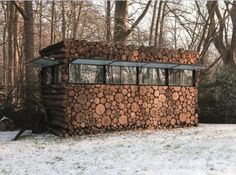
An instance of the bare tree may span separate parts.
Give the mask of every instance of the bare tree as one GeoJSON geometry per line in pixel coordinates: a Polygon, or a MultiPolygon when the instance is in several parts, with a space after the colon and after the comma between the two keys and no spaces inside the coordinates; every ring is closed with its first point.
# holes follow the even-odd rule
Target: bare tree
{"type": "Polygon", "coordinates": [[[152,1],[148,1],[143,11],[129,29],[128,26],[128,1],[126,0],[124,1],[116,1],[115,4],[115,12],[114,33],[114,37],[113,41],[116,42],[120,41],[121,42],[126,42],[127,39],[130,34],[143,18],[146,14],[150,6],[151,2],[152,1]]]}

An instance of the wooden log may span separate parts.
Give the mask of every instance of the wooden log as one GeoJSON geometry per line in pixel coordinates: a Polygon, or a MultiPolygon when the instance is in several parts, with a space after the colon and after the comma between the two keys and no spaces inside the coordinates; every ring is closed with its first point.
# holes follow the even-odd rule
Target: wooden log
{"type": "Polygon", "coordinates": [[[187,118],[186,114],[185,113],[181,113],[179,116],[179,120],[182,122],[185,122],[187,118]]]}
{"type": "Polygon", "coordinates": [[[159,101],[161,102],[165,102],[166,98],[167,97],[163,94],[160,94],[159,97],[159,101]]]}
{"type": "Polygon", "coordinates": [[[50,124],[53,126],[58,126],[62,128],[67,129],[67,127],[66,123],[60,122],[62,121],[55,120],[51,120],[50,124]]]}
{"type": "Polygon", "coordinates": [[[139,111],[139,107],[138,103],[134,102],[133,104],[132,102],[131,109],[134,113],[135,112],[139,111]]]}
{"type": "Polygon", "coordinates": [[[51,128],[50,131],[51,132],[55,135],[61,137],[65,136],[64,135],[63,131],[61,129],[55,128],[51,128]]]}
{"type": "Polygon", "coordinates": [[[126,125],[128,121],[127,116],[125,115],[121,115],[119,118],[119,123],[122,125],[126,125]]]}
{"type": "Polygon", "coordinates": [[[105,126],[109,126],[111,124],[111,120],[109,116],[104,116],[102,119],[102,125],[105,126]]]}
{"type": "Polygon", "coordinates": [[[122,93],[117,93],[115,96],[116,103],[117,102],[119,103],[123,101],[124,97],[122,93]]]}
{"type": "Polygon", "coordinates": [[[84,94],[80,94],[82,95],[79,95],[77,99],[78,103],[80,103],[82,105],[86,104],[87,100],[87,96],[84,94]]]}
{"type": "Polygon", "coordinates": [[[105,106],[103,104],[99,104],[97,105],[95,110],[98,115],[100,115],[104,114],[105,110],[105,106]]]}
{"type": "Polygon", "coordinates": [[[175,91],[172,95],[172,99],[175,101],[178,100],[179,96],[180,95],[176,92],[175,91]]]}
{"type": "Polygon", "coordinates": [[[157,115],[157,109],[155,108],[151,108],[150,113],[150,114],[152,117],[156,117],[157,115]]]}

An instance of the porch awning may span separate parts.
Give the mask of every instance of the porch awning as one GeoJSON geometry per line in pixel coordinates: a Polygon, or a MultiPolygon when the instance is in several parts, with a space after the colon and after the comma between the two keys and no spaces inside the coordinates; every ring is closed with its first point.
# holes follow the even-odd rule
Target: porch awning
{"type": "Polygon", "coordinates": [[[38,67],[40,68],[53,66],[59,64],[60,64],[60,62],[50,58],[46,57],[39,57],[41,58],[37,58],[29,61],[24,64],[27,64],[31,66],[38,67]]]}

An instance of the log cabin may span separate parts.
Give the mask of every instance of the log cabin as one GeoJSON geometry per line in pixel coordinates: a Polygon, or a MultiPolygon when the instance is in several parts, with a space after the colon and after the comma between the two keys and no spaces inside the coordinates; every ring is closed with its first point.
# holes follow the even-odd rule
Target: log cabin
{"type": "Polygon", "coordinates": [[[67,39],[49,46],[39,51],[41,56],[29,62],[31,66],[35,66],[40,69],[41,91],[41,100],[50,118],[50,124],[52,128],[52,132],[57,135],[66,137],[70,136],[101,133],[111,131],[131,130],[154,129],[164,129],[184,127],[197,126],[198,122],[198,72],[205,67],[199,63],[199,56],[197,52],[183,49],[174,50],[165,48],[156,48],[152,46],[142,46],[138,48],[132,45],[126,45],[119,43],[107,43],[102,41],[90,42],[84,40],[67,39]]]}

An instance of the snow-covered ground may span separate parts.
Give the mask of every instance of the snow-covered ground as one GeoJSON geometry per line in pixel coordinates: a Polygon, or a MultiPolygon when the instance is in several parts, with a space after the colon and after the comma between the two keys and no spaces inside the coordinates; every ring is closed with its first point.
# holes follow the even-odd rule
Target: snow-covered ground
{"type": "Polygon", "coordinates": [[[141,175],[236,175],[236,125],[200,125],[200,127],[194,128],[179,129],[166,131],[134,131],[111,133],[101,135],[62,139],[49,134],[35,135],[28,132],[18,141],[9,141],[15,136],[16,132],[0,132],[0,175],[8,174],[15,175],[21,175],[25,174],[34,175],[67,175],[71,174],[82,175],[104,175],[108,174],[114,175],[119,174],[124,175],[128,174],[141,175]]]}

